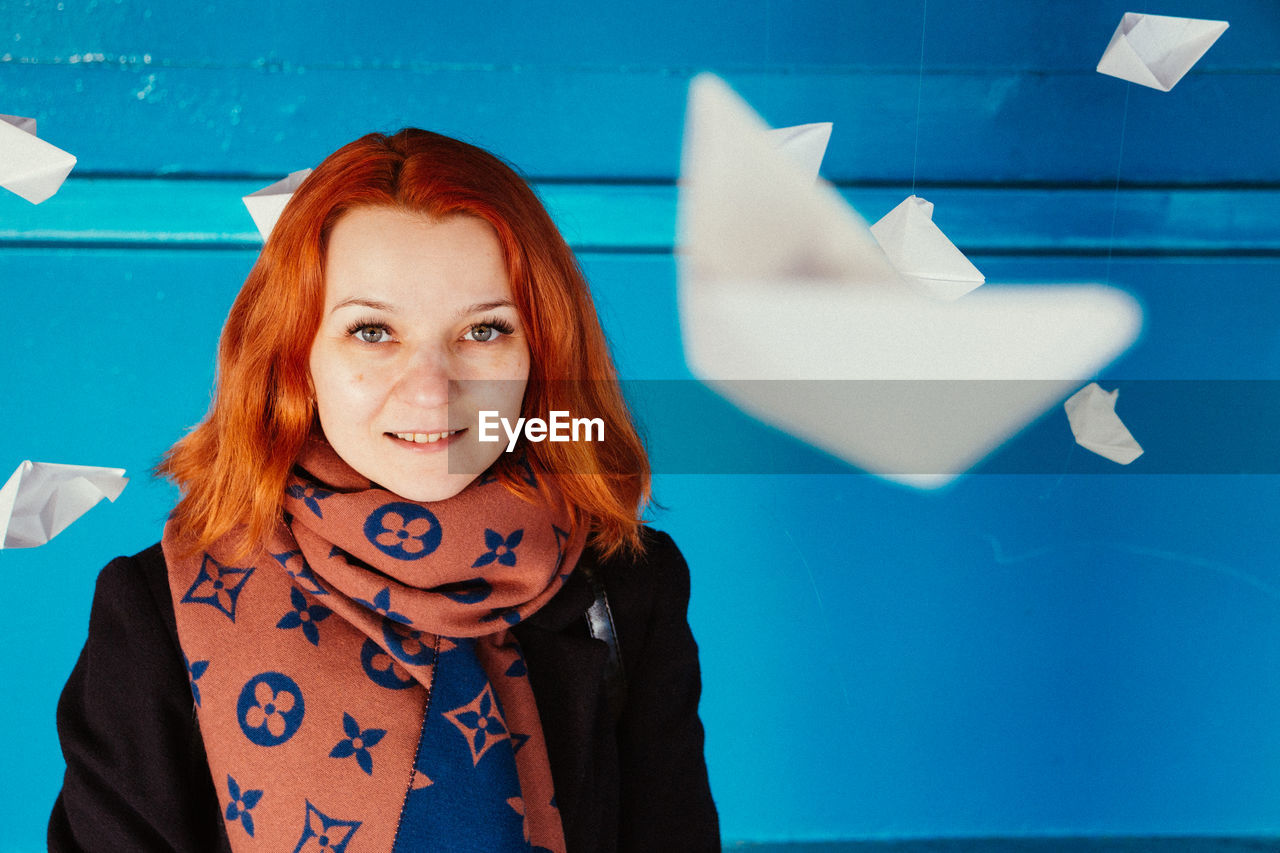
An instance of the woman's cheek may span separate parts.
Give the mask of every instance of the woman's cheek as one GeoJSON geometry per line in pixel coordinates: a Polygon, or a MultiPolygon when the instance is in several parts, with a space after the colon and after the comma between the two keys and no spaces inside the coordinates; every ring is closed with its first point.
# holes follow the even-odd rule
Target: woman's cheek
{"type": "Polygon", "coordinates": [[[520,379],[526,379],[529,371],[529,358],[528,351],[521,340],[520,347],[512,346],[498,356],[495,360],[493,375],[505,378],[520,379]]]}

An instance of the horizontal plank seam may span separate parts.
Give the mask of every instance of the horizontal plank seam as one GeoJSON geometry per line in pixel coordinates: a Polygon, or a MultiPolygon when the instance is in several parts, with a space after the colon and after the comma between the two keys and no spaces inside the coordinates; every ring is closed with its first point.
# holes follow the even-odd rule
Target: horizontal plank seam
{"type": "MultiPolygon", "coordinates": [[[[398,62],[357,61],[316,63],[299,63],[261,58],[231,62],[198,62],[151,58],[150,62],[135,54],[87,52],[62,56],[16,56],[11,53],[0,55],[0,64],[38,66],[103,68],[135,71],[174,70],[247,70],[268,73],[305,73],[319,71],[391,72],[412,73],[505,73],[556,72],[651,74],[658,76],[692,76],[710,68],[702,65],[673,64],[669,65],[596,63],[463,63],[410,61],[398,62]]],[[[803,74],[817,76],[857,75],[873,76],[890,75],[915,77],[920,74],[919,66],[899,65],[869,65],[795,62],[782,64],[716,63],[713,70],[727,74],[803,74]]],[[[966,66],[925,66],[925,76],[991,76],[999,73],[1038,76],[1091,76],[1097,74],[1095,67],[966,66]]],[[[1221,66],[1196,69],[1188,77],[1273,75],[1280,72],[1280,64],[1253,66],[1221,66]]]]}
{"type": "MultiPolygon", "coordinates": [[[[69,177],[68,182],[89,181],[132,181],[238,183],[255,181],[274,182],[284,176],[280,173],[211,172],[157,172],[94,170],[81,170],[69,177]]],[[[964,190],[1033,190],[1098,191],[1115,192],[1116,186],[1114,179],[1092,181],[998,180],[921,180],[916,182],[917,189],[964,190]]],[[[673,188],[677,186],[677,178],[662,176],[600,176],[582,175],[566,176],[525,174],[525,178],[534,185],[578,187],[637,188],[673,188]]],[[[1120,181],[1119,191],[1280,191],[1280,181],[1223,181],[1207,182],[1185,181],[1120,181]]],[[[906,189],[910,185],[900,180],[861,179],[838,179],[828,182],[840,189],[906,189]]]]}
{"type": "MultiPolygon", "coordinates": [[[[176,241],[154,240],[125,241],[121,240],[48,240],[0,239],[0,252],[11,250],[96,250],[228,252],[258,253],[262,244],[239,241],[176,241]]],[[[1124,246],[1110,250],[1111,256],[1118,258],[1224,258],[1263,259],[1280,258],[1280,247],[1235,246],[1200,247],[1159,246],[1124,246]]],[[[1019,246],[1013,247],[959,246],[969,258],[1106,258],[1109,250],[1104,246],[1072,247],[1055,247],[1019,246]]],[[[579,255],[658,257],[674,255],[673,247],[667,246],[604,245],[571,245],[572,250],[579,255]]]]}

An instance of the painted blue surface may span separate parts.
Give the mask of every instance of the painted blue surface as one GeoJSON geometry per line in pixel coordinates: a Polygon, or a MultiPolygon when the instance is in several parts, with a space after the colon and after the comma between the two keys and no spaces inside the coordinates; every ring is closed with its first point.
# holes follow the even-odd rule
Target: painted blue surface
{"type": "MultiPolygon", "coordinates": [[[[692,73],[715,65],[668,71],[607,68],[437,69],[418,71],[322,67],[278,72],[263,68],[155,67],[102,62],[76,65],[0,62],[6,110],[39,117],[44,136],[81,157],[82,171],[282,174],[313,164],[330,151],[364,132],[418,125],[468,139],[514,160],[530,176],[670,179],[677,173],[686,84],[692,73]]],[[[836,123],[823,175],[836,181],[910,181],[915,163],[918,179],[961,181],[1115,182],[1127,83],[1093,73],[1092,66],[1066,73],[973,68],[926,75],[922,89],[917,66],[899,71],[798,69],[784,72],[727,69],[725,76],[774,126],[828,120],[836,123]],[[917,95],[922,101],[918,161],[914,158],[917,95]]],[[[1277,131],[1275,75],[1245,70],[1190,75],[1179,84],[1176,97],[1132,87],[1122,178],[1128,181],[1280,181],[1280,155],[1270,141],[1277,131]]]]}
{"type": "MultiPolygon", "coordinates": [[[[483,13],[459,5],[396,3],[374,15],[330,6],[321,11],[289,3],[222,2],[199,5],[65,0],[60,11],[10,3],[0,10],[13,36],[0,47],[0,90],[7,112],[38,116],[49,139],[81,156],[81,171],[281,174],[311,164],[358,133],[413,124],[472,139],[515,160],[531,175],[670,178],[676,174],[685,84],[696,70],[719,70],[776,126],[829,119],[837,124],[824,174],[835,180],[934,180],[1115,181],[1126,84],[1092,70],[1127,6],[1120,0],[986,3],[932,0],[922,22],[922,3],[760,0],[600,7],[583,2],[487,4],[483,13]]],[[[1171,96],[1137,87],[1131,91],[1124,178],[1137,181],[1280,181],[1280,154],[1270,142],[1280,123],[1275,77],[1280,49],[1280,10],[1269,0],[1169,0],[1161,12],[1226,18],[1234,24],[1171,96]]]]}
{"type": "Polygon", "coordinates": [[[832,0],[707,0],[694,4],[669,0],[605,10],[589,0],[534,4],[503,0],[487,3],[483,14],[464,6],[396,0],[381,5],[377,13],[337,6],[314,8],[236,0],[185,6],[142,0],[130,3],[64,0],[60,7],[38,9],[32,3],[9,3],[0,13],[5,29],[13,34],[3,51],[14,57],[67,62],[83,54],[151,58],[151,62],[221,67],[275,64],[297,66],[528,65],[662,68],[710,64],[726,67],[853,66],[879,69],[916,68],[920,60],[922,22],[925,30],[925,65],[931,68],[979,67],[1069,71],[1093,66],[1124,11],[1146,11],[1230,20],[1234,46],[1206,55],[1200,69],[1277,68],[1276,8],[1269,0],[1169,0],[1145,10],[1113,0],[989,4],[979,11],[962,0],[929,0],[926,17],[921,3],[886,4],[832,0]]]}
{"type": "MultiPolygon", "coordinates": [[[[95,573],[112,557],[155,542],[174,492],[144,473],[207,407],[218,328],[255,255],[253,228],[237,197],[367,131],[417,123],[493,146],[531,175],[574,180],[539,186],[575,246],[599,248],[581,255],[624,378],[683,380],[670,241],[685,83],[697,69],[719,69],[772,123],[837,122],[824,172],[869,219],[893,206],[917,173],[942,222],[993,283],[1108,281],[1137,295],[1147,315],[1143,338],[1104,375],[1123,387],[1120,409],[1150,454],[1123,473],[1072,445],[1059,410],[1013,441],[998,459],[1045,460],[1039,474],[976,474],[939,493],[917,493],[857,474],[726,410],[714,425],[742,453],[822,463],[826,476],[658,476],[656,525],[673,533],[694,570],[693,622],[703,656],[708,758],[726,840],[763,841],[954,836],[1279,835],[1280,639],[1280,480],[1276,476],[1145,474],[1194,466],[1158,453],[1216,422],[1204,408],[1179,421],[1150,380],[1198,380],[1233,414],[1230,380],[1280,380],[1280,230],[1274,186],[1280,181],[1280,11],[1271,0],[1170,0],[1154,12],[1228,18],[1233,27],[1171,94],[1129,87],[1091,70],[1126,6],[1119,2],[928,2],[921,78],[922,3],[817,2],[655,3],[604,9],[597,4],[390,5],[375,18],[284,3],[156,4],[83,0],[53,8],[12,2],[1,10],[0,112],[37,115],[43,135],[81,157],[75,179],[41,208],[0,197],[0,287],[7,342],[0,372],[0,473],[25,458],[127,467],[133,480],[116,504],[98,507],[44,548],[0,553],[13,602],[0,635],[0,730],[11,733],[0,774],[0,850],[43,850],[43,824],[63,771],[52,720],[57,696],[84,639],[95,573]]],[[[659,407],[649,425],[656,456],[680,439],[659,407]]],[[[1275,423],[1255,424],[1263,442],[1275,423]]]]}
{"type": "MultiPolygon", "coordinates": [[[[1246,189],[1189,187],[1116,188],[964,186],[921,182],[915,193],[935,204],[935,220],[959,248],[970,254],[1153,254],[1276,255],[1280,249],[1280,187],[1246,189]]],[[[239,198],[266,185],[267,179],[71,177],[59,191],[57,204],[33,207],[14,194],[0,195],[0,246],[60,245],[152,248],[172,246],[257,250],[262,240],[239,198]]],[[[533,185],[571,246],[580,252],[669,253],[674,239],[677,192],[675,185],[538,182],[533,185]]],[[[842,195],[869,223],[877,220],[912,192],[910,182],[897,185],[841,188],[842,195]]]]}

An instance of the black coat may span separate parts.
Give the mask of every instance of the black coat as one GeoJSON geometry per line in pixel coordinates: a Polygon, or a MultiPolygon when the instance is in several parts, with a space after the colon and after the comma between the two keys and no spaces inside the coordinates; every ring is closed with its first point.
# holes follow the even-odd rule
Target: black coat
{"type": "MultiPolygon", "coordinates": [[[[590,636],[584,614],[595,597],[582,571],[576,571],[547,605],[512,629],[522,645],[543,728],[569,853],[592,851],[719,851],[718,817],[709,790],[703,751],[703,729],[696,713],[701,688],[697,651],[686,617],[690,586],[688,566],[668,534],[645,529],[645,555],[639,560],[600,561],[589,548],[578,566],[591,568],[604,581],[626,673],[626,702],[615,725],[604,690],[608,645],[590,636]]],[[[100,573],[92,607],[88,638],[58,703],[57,723],[67,770],[49,825],[49,851],[130,851],[229,851],[225,822],[206,761],[180,647],[164,557],[158,544],[137,555],[115,559],[100,573]]]]}

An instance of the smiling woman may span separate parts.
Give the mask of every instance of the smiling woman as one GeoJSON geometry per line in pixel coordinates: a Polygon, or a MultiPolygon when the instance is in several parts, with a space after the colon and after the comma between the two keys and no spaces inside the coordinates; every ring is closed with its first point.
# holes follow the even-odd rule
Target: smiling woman
{"type": "Polygon", "coordinates": [[[370,133],[329,156],[294,193],[230,312],[219,350],[219,386],[207,419],[172,448],[160,468],[183,489],[158,546],[109,564],[98,579],[88,640],[59,702],[58,723],[68,770],[48,828],[50,850],[477,851],[718,850],[718,827],[704,763],[697,650],[688,626],[689,569],[670,538],[640,523],[650,486],[647,460],[626,409],[588,289],[568,248],[528,185],[488,152],[437,134],[408,128],[392,136],[370,133]],[[477,436],[480,411],[517,419],[570,411],[594,416],[608,442],[521,442],[514,454],[477,436]]]}

